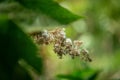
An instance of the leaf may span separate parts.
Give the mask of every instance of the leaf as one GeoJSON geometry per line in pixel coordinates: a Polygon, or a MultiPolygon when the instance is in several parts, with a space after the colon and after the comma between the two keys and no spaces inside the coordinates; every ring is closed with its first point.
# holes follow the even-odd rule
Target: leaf
{"type": "Polygon", "coordinates": [[[100,71],[97,71],[93,73],[88,79],[89,80],[96,80],[97,76],[99,75],[100,71]]]}
{"type": "Polygon", "coordinates": [[[69,74],[61,74],[57,75],[57,78],[63,79],[74,80],[95,80],[98,75],[99,75],[100,71],[87,68],[79,70],[74,70],[76,71],[69,74]]]}
{"type": "Polygon", "coordinates": [[[42,12],[54,19],[63,24],[67,24],[72,22],[80,18],[81,18],[81,17],[72,13],[66,9],[60,6],[58,3],[51,0],[17,0],[18,2],[27,8],[33,10],[33,11],[42,12]]]}
{"type": "Polygon", "coordinates": [[[5,0],[0,0],[0,2],[3,2],[5,0]]]}
{"type": "Polygon", "coordinates": [[[56,76],[61,79],[74,80],[84,80],[82,79],[78,76],[68,75],[70,74],[66,75],[63,75],[61,74],[56,76]]]}
{"type": "MultiPolygon", "coordinates": [[[[42,69],[42,61],[40,57],[37,57],[37,48],[32,41],[27,35],[27,34],[24,33],[14,22],[4,15],[1,15],[0,18],[0,51],[1,49],[0,54],[0,65],[2,69],[0,69],[0,71],[3,71],[6,75],[7,76],[11,77],[13,72],[15,68],[15,66],[19,65],[18,64],[18,61],[21,59],[23,59],[31,66],[37,71],[40,73],[41,73],[42,69]]],[[[10,78],[8,79],[10,80],[10,78]]],[[[2,80],[1,78],[0,80],[2,80]]]]}
{"type": "Polygon", "coordinates": [[[19,65],[17,65],[14,70],[12,77],[12,80],[32,80],[32,78],[27,70],[19,65]]]}

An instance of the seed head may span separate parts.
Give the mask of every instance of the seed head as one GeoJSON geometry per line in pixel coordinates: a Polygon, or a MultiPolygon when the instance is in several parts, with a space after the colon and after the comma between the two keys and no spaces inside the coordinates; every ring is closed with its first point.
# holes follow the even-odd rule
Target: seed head
{"type": "Polygon", "coordinates": [[[91,61],[90,57],[89,56],[88,51],[85,49],[80,49],[80,48],[83,43],[82,41],[78,40],[76,40],[72,42],[73,41],[69,38],[66,38],[65,28],[64,30],[64,28],[60,29],[62,28],[58,28],[56,29],[51,31],[45,30],[38,33],[32,35],[32,36],[34,39],[36,43],[40,44],[44,44],[48,45],[49,44],[53,44],[54,49],[53,49],[56,54],[57,54],[60,59],[65,55],[67,54],[71,56],[72,60],[73,59],[78,56],[79,57],[80,55],[81,59],[82,59],[86,61],[91,61]]]}

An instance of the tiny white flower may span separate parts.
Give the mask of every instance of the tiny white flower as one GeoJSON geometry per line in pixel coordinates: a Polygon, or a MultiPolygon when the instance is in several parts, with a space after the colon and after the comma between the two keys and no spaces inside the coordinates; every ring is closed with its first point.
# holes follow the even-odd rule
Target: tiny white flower
{"type": "Polygon", "coordinates": [[[78,40],[75,40],[74,42],[73,40],[74,46],[79,47],[80,47],[83,42],[78,40]]]}
{"type": "Polygon", "coordinates": [[[66,40],[66,44],[71,45],[72,45],[72,42],[70,38],[67,38],[66,40]]]}
{"type": "Polygon", "coordinates": [[[43,33],[48,33],[48,31],[46,30],[44,30],[43,33]]]}
{"type": "Polygon", "coordinates": [[[58,44],[53,45],[56,47],[60,45],[58,44]]]}
{"type": "Polygon", "coordinates": [[[48,38],[49,37],[48,32],[47,30],[44,30],[42,34],[42,36],[48,38]]]}
{"type": "Polygon", "coordinates": [[[62,35],[66,35],[66,34],[64,31],[60,31],[61,36],[62,35]]]}
{"type": "Polygon", "coordinates": [[[63,37],[64,38],[66,38],[65,34],[63,37]]]}

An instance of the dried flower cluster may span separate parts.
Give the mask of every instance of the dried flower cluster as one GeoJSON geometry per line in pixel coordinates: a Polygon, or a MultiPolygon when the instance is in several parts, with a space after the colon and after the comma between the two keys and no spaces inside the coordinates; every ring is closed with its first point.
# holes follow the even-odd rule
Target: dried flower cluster
{"type": "Polygon", "coordinates": [[[54,46],[54,51],[59,57],[61,59],[63,55],[67,55],[67,54],[69,55],[74,59],[75,56],[80,56],[80,58],[85,60],[86,61],[91,61],[90,57],[89,59],[88,51],[84,49],[80,48],[82,44],[82,42],[78,40],[76,40],[72,42],[73,41],[69,38],[66,38],[65,30],[64,28],[60,29],[62,28],[57,28],[57,29],[50,31],[45,30],[40,32],[32,33],[32,36],[36,43],[41,44],[45,44],[47,45],[52,43],[54,46]]]}

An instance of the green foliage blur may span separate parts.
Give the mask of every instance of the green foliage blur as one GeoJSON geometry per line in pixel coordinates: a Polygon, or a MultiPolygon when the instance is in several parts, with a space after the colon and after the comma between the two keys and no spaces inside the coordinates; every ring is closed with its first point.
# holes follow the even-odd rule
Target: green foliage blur
{"type": "Polygon", "coordinates": [[[0,80],[120,80],[120,63],[119,65],[120,57],[120,5],[120,0],[0,0],[0,80]],[[67,36],[73,40],[77,40],[78,39],[84,42],[83,47],[87,48],[92,59],[92,62],[84,62],[78,58],[72,59],[68,56],[63,57],[63,59],[59,59],[53,51],[52,45],[47,46],[45,45],[39,45],[35,44],[33,40],[28,33],[30,33],[47,29],[50,30],[57,28],[55,27],[65,28],[67,36]]]}

